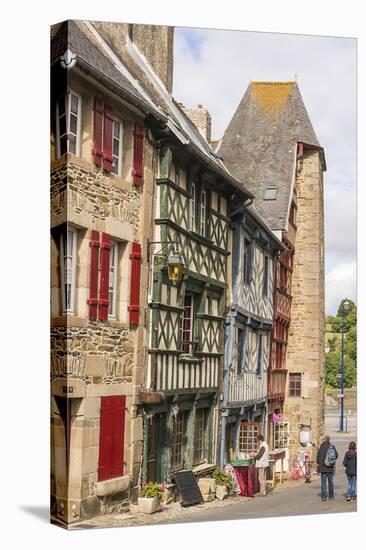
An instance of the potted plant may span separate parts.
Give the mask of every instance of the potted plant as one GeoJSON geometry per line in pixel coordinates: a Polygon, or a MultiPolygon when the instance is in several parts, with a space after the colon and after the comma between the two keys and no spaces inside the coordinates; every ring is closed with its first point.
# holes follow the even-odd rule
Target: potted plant
{"type": "Polygon", "coordinates": [[[138,499],[138,506],[139,512],[151,514],[159,510],[160,506],[160,500],[163,493],[163,489],[161,485],[154,482],[144,483],[140,493],[141,495],[138,499]]]}
{"type": "Polygon", "coordinates": [[[218,469],[215,469],[212,475],[216,482],[216,497],[221,500],[222,500],[227,496],[229,492],[233,487],[233,482],[232,478],[230,474],[218,469]]]}

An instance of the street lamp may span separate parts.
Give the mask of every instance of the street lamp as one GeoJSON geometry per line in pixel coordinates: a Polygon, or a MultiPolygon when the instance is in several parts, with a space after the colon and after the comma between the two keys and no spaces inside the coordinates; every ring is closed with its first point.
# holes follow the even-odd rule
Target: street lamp
{"type": "Polygon", "coordinates": [[[340,385],[341,383],[340,392],[340,432],[344,432],[344,312],[349,310],[350,305],[348,301],[344,300],[342,303],[342,339],[341,362],[341,370],[340,385]]]}
{"type": "Polygon", "coordinates": [[[165,242],[159,241],[148,241],[148,248],[149,252],[148,256],[150,261],[152,256],[152,252],[153,248],[157,245],[161,245],[160,251],[154,254],[165,254],[165,264],[167,267],[168,279],[174,283],[174,284],[179,283],[182,278],[184,272],[185,266],[184,260],[177,249],[172,246],[177,244],[176,241],[169,241],[165,242]],[[167,257],[165,252],[168,247],[172,248],[171,249],[167,257]]]}
{"type": "Polygon", "coordinates": [[[180,254],[175,251],[169,255],[167,260],[168,274],[168,278],[174,283],[179,282],[182,276],[185,266],[184,262],[180,254]]]}

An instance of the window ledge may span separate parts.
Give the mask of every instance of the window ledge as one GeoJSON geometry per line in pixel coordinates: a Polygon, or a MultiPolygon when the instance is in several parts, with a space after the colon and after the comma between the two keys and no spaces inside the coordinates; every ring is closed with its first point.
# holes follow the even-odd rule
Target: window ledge
{"type": "Polygon", "coordinates": [[[94,487],[96,496],[101,497],[118,493],[123,492],[129,489],[130,485],[130,476],[123,476],[108,480],[97,482],[95,482],[94,487]]]}
{"type": "Polygon", "coordinates": [[[51,326],[53,327],[62,326],[85,327],[87,326],[88,320],[85,318],[77,317],[71,314],[67,315],[66,313],[65,315],[51,318],[51,326]]]}

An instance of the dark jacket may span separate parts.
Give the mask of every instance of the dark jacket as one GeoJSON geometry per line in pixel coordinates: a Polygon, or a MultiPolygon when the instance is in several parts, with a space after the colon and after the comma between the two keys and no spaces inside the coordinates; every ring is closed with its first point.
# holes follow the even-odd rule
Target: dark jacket
{"type": "Polygon", "coordinates": [[[357,475],[357,452],[354,450],[348,450],[345,454],[343,461],[343,465],[345,466],[346,470],[346,472],[345,470],[346,475],[357,475]]]}
{"type": "MultiPolygon", "coordinates": [[[[325,465],[325,459],[329,446],[333,444],[327,442],[323,442],[320,447],[318,451],[317,456],[318,472],[321,473],[334,473],[334,466],[329,466],[325,465]]],[[[336,457],[338,458],[338,454],[336,449],[335,448],[336,453],[336,457]]],[[[333,446],[335,449],[334,445],[333,446]]]]}

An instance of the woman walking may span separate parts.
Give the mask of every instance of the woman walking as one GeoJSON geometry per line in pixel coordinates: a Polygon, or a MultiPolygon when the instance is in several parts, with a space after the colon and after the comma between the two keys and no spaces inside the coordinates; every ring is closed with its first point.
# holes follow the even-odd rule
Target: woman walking
{"type": "Polygon", "coordinates": [[[352,441],[349,445],[348,451],[346,452],[343,460],[343,464],[346,468],[345,472],[347,476],[348,481],[348,485],[347,496],[346,501],[356,502],[356,491],[357,469],[357,456],[356,443],[352,441]]]}

